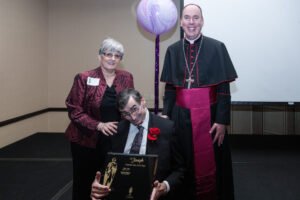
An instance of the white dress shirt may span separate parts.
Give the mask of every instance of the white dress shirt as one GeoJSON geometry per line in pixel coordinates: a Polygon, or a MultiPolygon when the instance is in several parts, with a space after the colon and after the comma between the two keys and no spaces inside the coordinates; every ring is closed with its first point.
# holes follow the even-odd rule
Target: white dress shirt
{"type": "MultiPolygon", "coordinates": [[[[144,130],[143,131],[143,136],[142,140],[139,154],[146,154],[147,136],[148,130],[149,116],[149,112],[147,108],[146,109],[146,113],[145,118],[143,122],[140,126],[143,126],[144,130]]],[[[131,123],[130,122],[130,126],[128,135],[124,151],[124,153],[130,153],[130,151],[133,141],[135,137],[138,132],[138,130],[137,126],[136,126],[131,123]]]]}
{"type": "MultiPolygon", "coordinates": [[[[140,126],[143,126],[144,128],[143,132],[143,136],[141,145],[139,154],[146,154],[147,138],[148,129],[149,119],[149,112],[147,108],[146,109],[146,113],[145,118],[143,122],[140,126]]],[[[130,122],[130,126],[128,135],[125,147],[124,152],[125,153],[129,154],[132,146],[133,141],[135,137],[139,130],[138,130],[137,126],[136,126],[131,123],[130,122]]],[[[166,191],[167,192],[169,192],[170,188],[169,184],[168,182],[164,180],[163,182],[165,183],[167,188],[166,191]]]]}

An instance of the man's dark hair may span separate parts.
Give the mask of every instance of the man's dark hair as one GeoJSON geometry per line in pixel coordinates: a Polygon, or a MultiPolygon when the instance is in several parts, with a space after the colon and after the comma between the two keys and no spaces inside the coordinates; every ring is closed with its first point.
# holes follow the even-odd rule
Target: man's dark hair
{"type": "Polygon", "coordinates": [[[140,104],[142,99],[142,95],[136,90],[132,88],[127,88],[129,89],[125,89],[118,94],[117,97],[118,106],[120,110],[123,110],[125,106],[126,106],[128,102],[130,97],[132,97],[136,102],[140,104]]]}

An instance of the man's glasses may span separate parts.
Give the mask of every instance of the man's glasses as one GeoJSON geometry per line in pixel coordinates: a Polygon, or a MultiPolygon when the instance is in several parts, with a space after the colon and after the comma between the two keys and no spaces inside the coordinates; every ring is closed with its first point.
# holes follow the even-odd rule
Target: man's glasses
{"type": "Polygon", "coordinates": [[[123,56],[119,54],[107,53],[103,53],[104,56],[110,59],[114,57],[116,59],[120,60],[122,57],[123,56]]]}
{"type": "Polygon", "coordinates": [[[137,114],[138,110],[139,111],[141,107],[139,104],[139,106],[135,105],[132,107],[131,107],[129,112],[125,111],[120,111],[122,117],[124,118],[128,118],[132,116],[134,113],[134,115],[137,114]]]}

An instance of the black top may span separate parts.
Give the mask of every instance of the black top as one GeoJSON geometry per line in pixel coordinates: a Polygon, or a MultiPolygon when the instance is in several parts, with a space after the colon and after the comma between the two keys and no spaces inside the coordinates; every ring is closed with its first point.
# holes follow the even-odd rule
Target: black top
{"type": "MultiPolygon", "coordinates": [[[[115,86],[111,86],[111,87],[107,86],[103,96],[102,102],[100,108],[101,118],[101,122],[105,122],[118,121],[121,119],[120,114],[117,108],[117,104],[115,86]]],[[[97,156],[101,161],[99,170],[103,168],[104,161],[107,153],[110,149],[109,145],[110,143],[110,136],[107,136],[100,132],[100,134],[98,134],[97,151],[98,155],[97,156]]]]}
{"type": "Polygon", "coordinates": [[[120,121],[120,112],[118,111],[117,104],[115,86],[112,85],[111,87],[107,86],[105,92],[103,96],[102,102],[100,108],[101,118],[101,122],[118,121],[120,121]]]}

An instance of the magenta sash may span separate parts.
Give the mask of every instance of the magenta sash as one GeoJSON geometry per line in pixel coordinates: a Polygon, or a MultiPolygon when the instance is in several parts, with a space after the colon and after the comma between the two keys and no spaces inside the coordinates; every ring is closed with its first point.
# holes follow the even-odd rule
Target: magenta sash
{"type": "Polygon", "coordinates": [[[196,200],[216,200],[216,168],[215,164],[214,151],[212,141],[209,131],[211,127],[211,123],[210,104],[215,102],[216,100],[214,88],[195,88],[189,89],[177,88],[176,95],[176,104],[181,107],[185,108],[190,109],[190,114],[192,125],[192,132],[194,151],[194,164],[195,172],[196,194],[196,200]]]}

